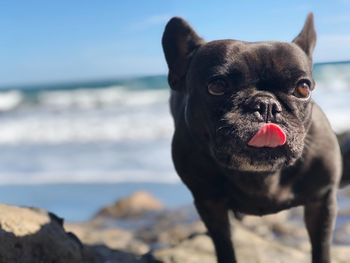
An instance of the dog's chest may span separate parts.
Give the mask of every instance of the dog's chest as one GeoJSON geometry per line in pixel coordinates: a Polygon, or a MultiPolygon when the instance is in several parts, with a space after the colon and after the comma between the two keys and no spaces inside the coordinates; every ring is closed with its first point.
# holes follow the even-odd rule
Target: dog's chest
{"type": "Polygon", "coordinates": [[[292,185],[282,186],[273,182],[264,182],[259,185],[258,183],[247,186],[241,184],[238,188],[236,184],[228,184],[226,189],[226,193],[229,201],[229,204],[232,209],[233,210],[248,214],[258,215],[262,215],[274,213],[302,204],[302,197],[294,192],[292,185]]]}

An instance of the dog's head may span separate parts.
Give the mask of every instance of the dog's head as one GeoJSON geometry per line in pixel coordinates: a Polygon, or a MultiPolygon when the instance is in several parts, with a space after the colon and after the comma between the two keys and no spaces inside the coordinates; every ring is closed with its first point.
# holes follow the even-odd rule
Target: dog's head
{"type": "Polygon", "coordinates": [[[312,77],[312,53],[315,46],[316,38],[312,14],[309,15],[301,32],[291,43],[279,42],[247,42],[235,40],[222,40],[206,42],[196,34],[192,28],[181,18],[172,18],[167,24],[162,41],[164,51],[169,70],[168,81],[172,89],[183,94],[186,103],[185,112],[186,125],[194,137],[208,149],[210,153],[223,167],[243,171],[274,171],[284,165],[291,165],[301,156],[304,146],[305,135],[310,124],[312,103],[310,97],[311,92],[314,88],[314,81],[312,77]]]}

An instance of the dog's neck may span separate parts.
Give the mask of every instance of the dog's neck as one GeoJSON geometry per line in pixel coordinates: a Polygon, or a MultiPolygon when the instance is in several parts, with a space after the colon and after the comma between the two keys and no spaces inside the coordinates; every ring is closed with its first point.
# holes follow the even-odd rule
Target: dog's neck
{"type": "Polygon", "coordinates": [[[257,195],[263,194],[265,195],[270,193],[273,194],[280,185],[280,171],[270,172],[244,172],[240,171],[238,172],[233,172],[233,174],[227,176],[228,180],[236,185],[240,190],[250,194],[257,195]]]}

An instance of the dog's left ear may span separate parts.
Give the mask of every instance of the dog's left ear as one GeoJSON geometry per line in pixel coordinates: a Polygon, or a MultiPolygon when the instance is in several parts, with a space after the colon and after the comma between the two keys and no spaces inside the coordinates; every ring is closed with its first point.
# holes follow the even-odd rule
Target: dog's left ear
{"type": "Polygon", "coordinates": [[[178,17],[174,17],[167,23],[162,39],[162,44],[165,56],[168,66],[169,70],[168,79],[169,84],[172,89],[180,91],[184,88],[184,81],[189,63],[190,63],[193,54],[203,43],[204,45],[204,40],[196,34],[196,33],[186,21],[178,17]]]}
{"type": "Polygon", "coordinates": [[[302,30],[299,34],[293,41],[293,43],[297,44],[308,56],[311,60],[312,54],[316,44],[316,30],[315,32],[313,13],[309,13],[305,22],[304,26],[302,30]]]}

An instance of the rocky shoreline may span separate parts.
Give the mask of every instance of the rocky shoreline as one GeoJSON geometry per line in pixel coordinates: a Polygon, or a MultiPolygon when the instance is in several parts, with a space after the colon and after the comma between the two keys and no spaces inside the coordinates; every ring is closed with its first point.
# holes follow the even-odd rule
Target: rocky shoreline
{"type": "MultiPolygon", "coordinates": [[[[214,263],[215,259],[213,247],[204,227],[192,206],[168,210],[159,201],[146,192],[138,192],[102,209],[89,221],[77,223],[64,223],[62,219],[51,213],[39,209],[0,205],[0,263],[9,263],[13,262],[34,263],[42,262],[69,263],[83,262],[90,263],[105,263],[109,262],[128,263],[207,263],[214,263]]],[[[241,221],[237,221],[232,216],[233,236],[239,262],[251,263],[256,262],[290,262],[297,263],[310,262],[309,245],[305,229],[300,222],[302,214],[300,209],[294,209],[277,214],[260,218],[247,216],[241,221]]],[[[335,234],[335,243],[332,251],[333,263],[348,262],[350,255],[350,221],[341,227],[335,234]]]]}

